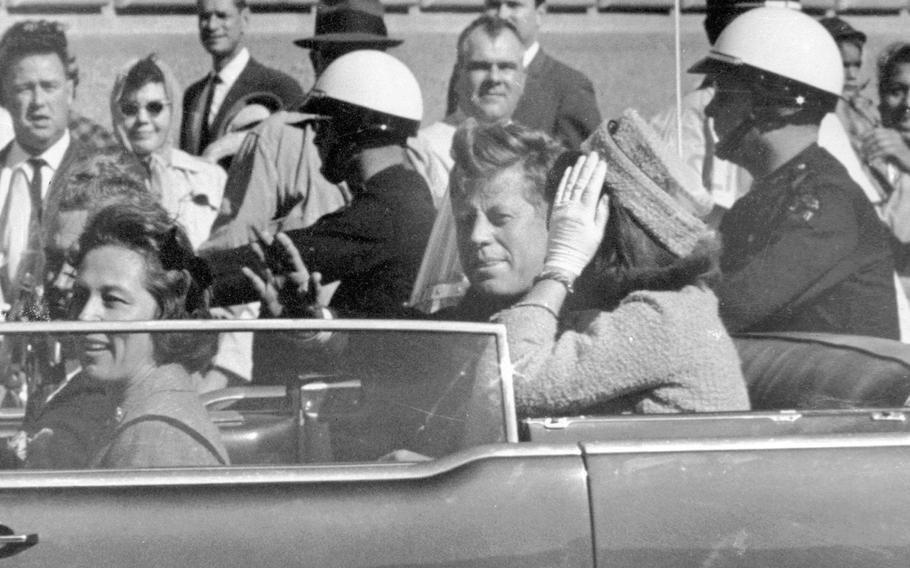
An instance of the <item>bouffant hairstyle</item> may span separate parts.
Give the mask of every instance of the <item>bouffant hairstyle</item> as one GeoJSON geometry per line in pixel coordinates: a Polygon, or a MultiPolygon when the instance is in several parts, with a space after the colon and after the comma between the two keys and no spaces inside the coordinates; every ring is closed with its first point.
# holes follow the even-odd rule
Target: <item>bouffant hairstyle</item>
{"type": "Polygon", "coordinates": [[[564,149],[560,144],[543,132],[533,130],[516,123],[500,124],[481,124],[472,118],[467,120],[456,132],[452,144],[452,155],[454,159],[454,166],[450,175],[450,188],[452,200],[466,199],[497,173],[516,165],[521,165],[527,180],[525,198],[536,207],[547,207],[548,203],[545,193],[546,182],[552,166],[564,149]]]}
{"type": "MultiPolygon", "coordinates": [[[[76,262],[78,266],[89,251],[102,246],[118,246],[137,252],[146,260],[146,288],[158,303],[157,319],[200,319],[209,317],[208,306],[211,276],[205,263],[194,255],[190,242],[183,228],[157,203],[117,203],[104,208],[92,217],[79,241],[79,250],[76,262]]],[[[217,349],[217,335],[206,333],[154,333],[153,338],[157,364],[180,363],[190,372],[201,371],[208,367],[217,349]]]]}
{"type": "MultiPolygon", "coordinates": [[[[601,245],[594,257],[580,276],[575,286],[576,294],[569,300],[572,309],[614,309],[627,294],[637,290],[677,290],[692,284],[710,286],[715,284],[720,275],[719,265],[720,241],[713,233],[707,232],[690,254],[682,258],[673,253],[636,220],[634,216],[615,199],[610,199],[609,218],[601,245]]],[[[548,202],[553,202],[563,172],[575,163],[582,154],[578,152],[566,152],[556,161],[545,186],[548,202]]],[[[610,187],[605,185],[604,192],[610,194],[610,187]]]]}

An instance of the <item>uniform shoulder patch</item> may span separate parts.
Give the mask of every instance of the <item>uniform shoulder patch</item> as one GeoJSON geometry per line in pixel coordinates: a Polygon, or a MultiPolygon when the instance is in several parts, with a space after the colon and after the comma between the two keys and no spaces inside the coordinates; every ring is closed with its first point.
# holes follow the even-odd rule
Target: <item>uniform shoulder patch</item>
{"type": "Polygon", "coordinates": [[[815,192],[801,192],[796,194],[792,197],[787,205],[787,212],[790,217],[808,223],[818,214],[821,209],[821,203],[815,192]]]}

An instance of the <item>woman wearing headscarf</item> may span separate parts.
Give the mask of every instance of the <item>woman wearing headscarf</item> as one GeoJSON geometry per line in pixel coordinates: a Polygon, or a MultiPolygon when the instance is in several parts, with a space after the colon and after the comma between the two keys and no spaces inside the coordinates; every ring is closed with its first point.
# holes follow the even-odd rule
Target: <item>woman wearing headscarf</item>
{"type": "Polygon", "coordinates": [[[227,174],[218,166],[179,150],[174,143],[180,127],[181,91],[173,73],[156,55],[152,55],[129,63],[117,76],[110,100],[114,131],[121,144],[139,157],[148,169],[151,189],[157,194],[163,207],[184,226],[195,249],[207,239],[222,199],[227,174]]]}

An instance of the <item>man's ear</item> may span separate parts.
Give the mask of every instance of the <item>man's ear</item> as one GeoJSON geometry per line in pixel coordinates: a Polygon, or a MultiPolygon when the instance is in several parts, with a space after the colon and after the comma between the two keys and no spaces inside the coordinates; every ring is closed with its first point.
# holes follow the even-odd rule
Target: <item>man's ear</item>
{"type": "Polygon", "coordinates": [[[67,98],[69,107],[73,106],[75,102],[75,97],[76,85],[74,79],[70,78],[66,80],[67,98]]]}
{"type": "Polygon", "coordinates": [[[251,12],[249,6],[245,6],[240,13],[241,20],[243,25],[243,31],[246,32],[250,24],[250,20],[251,12]]]}
{"type": "Polygon", "coordinates": [[[538,27],[542,26],[542,21],[547,11],[547,6],[546,1],[542,1],[535,9],[535,15],[537,22],[538,27]]]}

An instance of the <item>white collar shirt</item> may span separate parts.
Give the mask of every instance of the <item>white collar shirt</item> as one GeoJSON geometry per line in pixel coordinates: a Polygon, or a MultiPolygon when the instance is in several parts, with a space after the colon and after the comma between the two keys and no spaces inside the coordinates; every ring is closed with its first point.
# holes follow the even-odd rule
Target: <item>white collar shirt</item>
{"type": "Polygon", "coordinates": [[[523,65],[525,69],[527,69],[540,49],[540,43],[536,41],[523,53],[523,65]]]}
{"type": "Polygon", "coordinates": [[[52,177],[59,169],[71,141],[71,137],[67,129],[61,138],[41,154],[36,156],[29,154],[14,140],[0,172],[0,204],[6,203],[13,174],[18,169],[22,169],[29,183],[31,182],[34,170],[26,163],[32,157],[44,159],[45,164],[42,168],[42,199],[46,197],[52,177]]]}
{"type": "Polygon", "coordinates": [[[228,93],[243,71],[249,62],[251,57],[248,49],[245,47],[219,71],[210,75],[210,80],[213,80],[216,74],[219,80],[214,84],[214,88],[207,118],[209,126],[211,124],[218,113],[228,93]]]}

